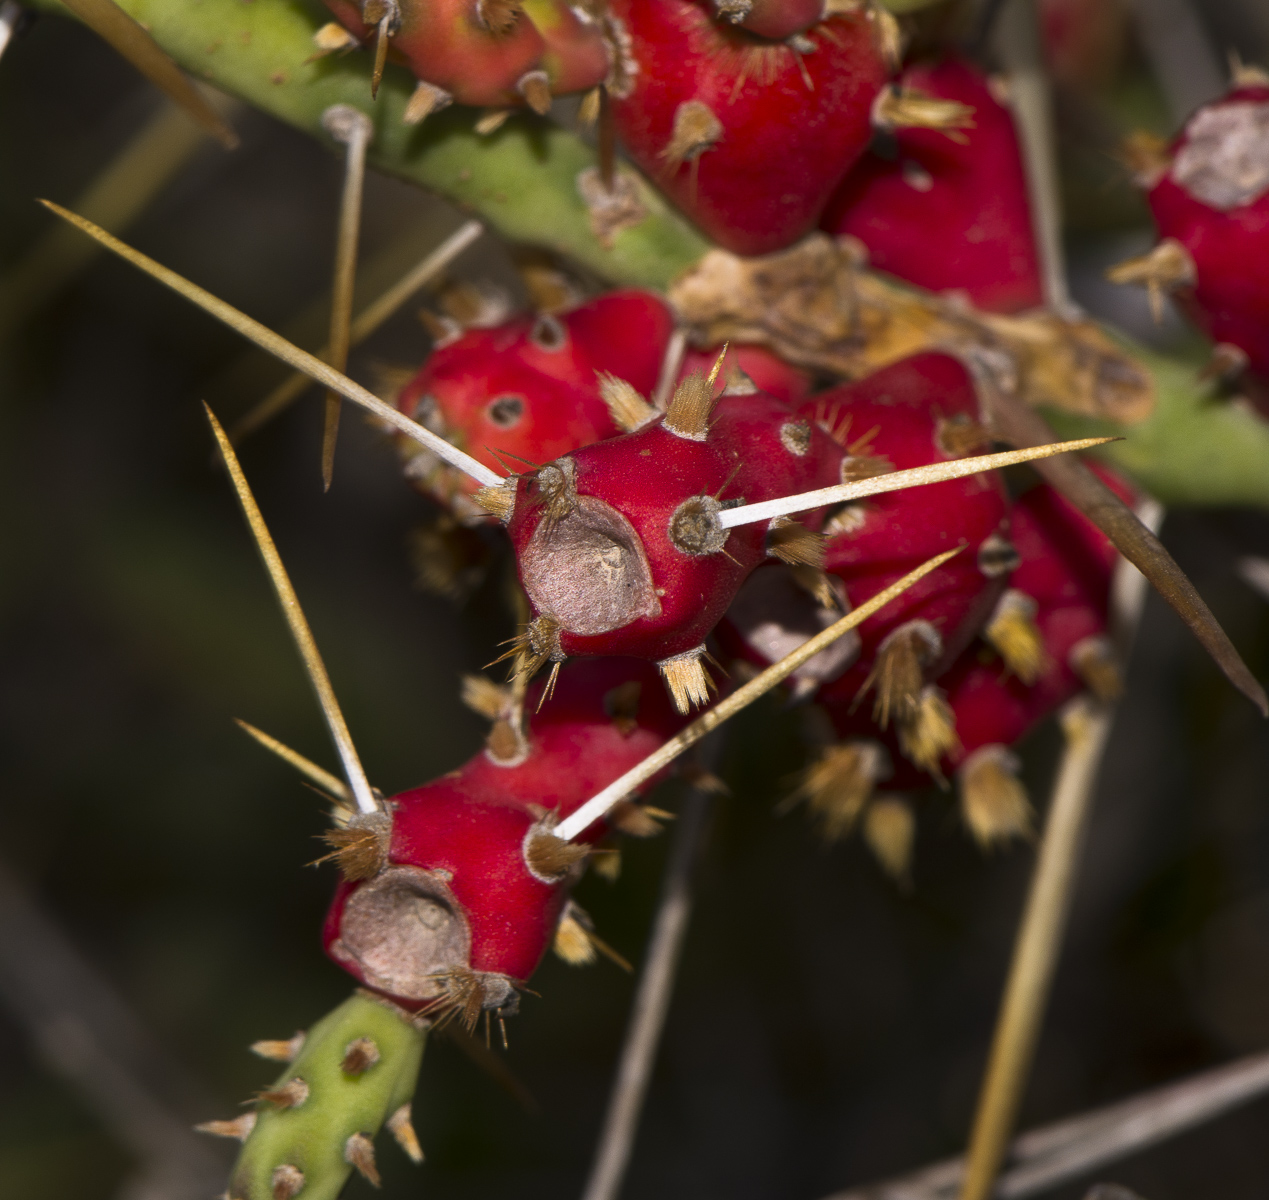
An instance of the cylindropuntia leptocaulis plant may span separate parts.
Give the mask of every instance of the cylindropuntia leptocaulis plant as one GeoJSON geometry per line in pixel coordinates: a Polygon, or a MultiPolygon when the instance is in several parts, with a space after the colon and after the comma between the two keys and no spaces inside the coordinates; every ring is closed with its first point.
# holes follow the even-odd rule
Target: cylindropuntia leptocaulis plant
{"type": "MultiPolygon", "coordinates": [[[[420,1156],[408,1109],[426,1031],[440,1023],[503,1022],[550,943],[578,958],[602,945],[569,890],[588,862],[602,864],[610,835],[651,832],[657,817],[639,798],[702,734],[778,681],[828,709],[840,739],[813,768],[802,791],[830,834],[858,821],[890,873],[908,878],[913,816],[894,791],[957,779],[965,822],[986,845],[1029,831],[1029,808],[1013,773],[1012,745],[1028,726],[1083,684],[1108,697],[1117,676],[1103,651],[1112,542],[1045,484],[1010,502],[1000,470],[1110,440],[1033,437],[1009,417],[1010,370],[1035,381],[1054,365],[1017,347],[1044,344],[1078,365],[1088,344],[1038,318],[999,319],[916,294],[903,336],[860,323],[845,341],[891,345],[891,357],[843,383],[815,376],[846,351],[823,330],[858,300],[844,285],[825,313],[789,279],[783,306],[779,256],[766,271],[775,299],[757,320],[689,327],[653,290],[616,292],[466,329],[433,320],[437,350],[388,404],[343,375],[349,308],[333,325],[331,363],[323,363],[81,220],[74,223],[392,429],[406,446],[406,474],[444,506],[452,526],[504,524],[530,618],[513,641],[509,682],[471,681],[466,696],[492,723],[486,748],[448,776],[384,799],[366,781],[308,631],[225,436],[216,433],[312,674],[345,769],[346,782],[299,763],[333,798],[328,854],[341,873],[323,944],[364,989],[301,1038],[261,1048],[289,1065],[248,1116],[207,1128],[247,1140],[228,1193],[240,1198],[336,1195],[351,1170],[378,1182],[373,1138],[385,1123],[411,1158],[420,1156]],[[712,653],[772,666],[686,724],[689,709],[710,704],[712,653]],[[1003,439],[1019,449],[984,454],[1003,439]]],[[[475,128],[493,135],[521,108],[545,113],[555,95],[577,92],[601,143],[594,174],[570,179],[599,246],[646,222],[684,229],[613,156],[614,135],[660,190],[718,244],[747,255],[786,250],[816,224],[855,234],[905,277],[1007,311],[1038,301],[1038,264],[1007,114],[975,68],[953,61],[904,69],[895,19],[870,5],[650,2],[599,4],[370,1],[329,4],[343,26],[316,31],[319,51],[371,50],[371,94],[402,60],[417,81],[397,116],[443,141],[449,105],[488,107],[475,128]],[[875,210],[887,187],[935,196],[957,171],[969,231],[878,225],[875,210]],[[989,199],[1001,200],[999,237],[967,266],[963,252],[989,199]],[[911,161],[850,171],[877,130],[911,161]],[[928,276],[900,268],[898,250],[915,251],[928,276]]],[[[1066,490],[1140,558],[1163,553],[1126,523],[1127,488],[1101,492],[1067,473],[1066,490]]],[[[1199,601],[1181,591],[1173,596],[1247,693],[1264,701],[1199,601]]],[[[1260,103],[1259,82],[1242,80],[1243,90],[1203,113],[1174,152],[1182,157],[1229,105],[1260,103]]],[[[333,421],[323,467],[329,485],[333,421]]]]}

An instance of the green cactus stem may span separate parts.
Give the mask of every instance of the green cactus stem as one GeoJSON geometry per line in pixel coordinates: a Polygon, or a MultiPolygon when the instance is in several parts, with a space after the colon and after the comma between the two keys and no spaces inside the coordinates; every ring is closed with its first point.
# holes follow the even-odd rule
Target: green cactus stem
{"type": "Polygon", "coordinates": [[[386,1122],[404,1150],[417,1161],[420,1157],[409,1121],[409,1105],[414,1092],[427,1033],[393,1007],[359,991],[310,1029],[298,1051],[278,1080],[261,1094],[254,1123],[231,1177],[227,1195],[233,1200],[270,1200],[302,1194],[305,1200],[335,1200],[355,1166],[377,1184],[372,1142],[386,1122]]]}
{"type": "MultiPolygon", "coordinates": [[[[406,69],[389,65],[377,101],[370,98],[371,55],[359,52],[314,59],[313,34],[327,18],[326,9],[309,0],[117,0],[186,71],[325,141],[320,116],[332,104],[350,104],[372,116],[377,129],[369,160],[378,169],[422,185],[480,216],[510,240],[546,247],[585,266],[610,283],[661,289],[700,258],[710,245],[633,170],[622,165],[621,174],[644,213],[638,223],[599,237],[578,188],[579,176],[595,170],[596,155],[578,136],[528,112],[514,115],[495,133],[484,138],[474,132],[479,111],[455,105],[412,128],[401,119],[414,82],[406,69]]],[[[1045,411],[1065,437],[1114,432],[1126,439],[1102,452],[1166,504],[1245,504],[1269,509],[1269,424],[1243,407],[1216,402],[1198,379],[1195,366],[1126,347],[1153,371],[1159,402],[1155,414],[1129,427],[1045,411]]],[[[25,0],[33,7],[70,15],[59,0],[25,0]]]]}
{"type": "MultiPolygon", "coordinates": [[[[596,166],[595,154],[576,136],[527,111],[515,114],[494,134],[482,137],[473,130],[481,110],[456,106],[411,127],[402,120],[415,80],[405,68],[389,64],[376,100],[370,95],[371,54],[355,52],[315,59],[314,32],[331,17],[321,5],[280,0],[118,0],[119,6],[136,19],[185,70],[332,145],[321,124],[322,113],[333,104],[349,104],[370,116],[377,127],[367,160],[376,168],[425,186],[465,208],[475,209],[508,239],[546,246],[588,266],[606,279],[659,288],[708,249],[708,242],[629,168],[621,169],[647,216],[603,241],[592,231],[590,213],[578,190],[578,175],[596,166]]],[[[70,14],[58,0],[36,0],[34,7],[70,14]]]]}

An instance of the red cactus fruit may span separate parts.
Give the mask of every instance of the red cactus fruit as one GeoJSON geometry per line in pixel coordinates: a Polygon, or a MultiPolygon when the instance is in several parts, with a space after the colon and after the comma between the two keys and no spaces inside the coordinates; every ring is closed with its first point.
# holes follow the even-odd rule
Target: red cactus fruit
{"type": "Polygon", "coordinates": [[[795,560],[809,552],[818,558],[818,541],[805,526],[783,521],[722,529],[712,517],[724,507],[828,486],[838,481],[841,450],[824,434],[771,396],[746,388],[716,396],[714,383],[696,374],[680,385],[665,416],[645,405],[645,424],[624,436],[592,444],[524,476],[500,494],[523,585],[537,615],[523,639],[530,670],[573,654],[621,654],[658,660],[682,710],[706,699],[708,682],[701,663],[706,638],[751,570],[769,554],[795,560]]]}
{"type": "MultiPolygon", "coordinates": [[[[802,791],[829,836],[841,836],[864,811],[875,786],[900,791],[921,789],[954,774],[957,779],[962,817],[984,848],[1030,831],[1031,812],[1011,748],[1031,729],[1085,687],[1104,700],[1118,694],[1119,670],[1106,635],[1111,580],[1118,553],[1101,532],[1049,485],[1038,485],[1019,498],[1012,511],[1012,536],[1020,561],[1005,592],[983,630],[983,642],[969,648],[939,681],[954,719],[957,744],[943,755],[935,771],[921,768],[907,756],[894,732],[876,729],[843,697],[825,705],[835,728],[847,741],[830,748],[808,775],[802,791]]],[[[1093,467],[1126,503],[1134,501],[1132,490],[1108,469],[1093,467]]]]}
{"type": "Polygon", "coordinates": [[[701,0],[703,6],[712,10],[720,21],[739,26],[758,36],[773,40],[784,40],[808,29],[825,18],[829,6],[826,0],[701,0]]]}
{"type": "Polygon", "coordinates": [[[614,92],[613,110],[619,135],[632,159],[715,241],[740,254],[764,254],[786,247],[814,227],[832,190],[864,150],[872,134],[870,111],[889,74],[878,23],[864,10],[835,15],[787,42],[766,41],[741,28],[718,23],[694,0],[615,0],[611,8],[623,27],[632,68],[627,89],[614,92]]]}
{"type": "MultiPolygon", "coordinates": [[[[740,375],[746,376],[758,389],[775,397],[791,407],[799,407],[809,396],[813,381],[810,372],[786,362],[765,346],[741,343],[730,346],[725,366],[728,387],[740,384],[740,375]]],[[[703,350],[691,349],[685,354],[680,374],[680,381],[693,371],[706,373],[712,368],[722,350],[722,345],[703,350]]]]}
{"type": "Polygon", "coordinates": [[[382,814],[355,818],[331,836],[343,874],[325,923],[322,942],[329,956],[362,983],[406,1006],[441,1014],[453,1008],[471,1023],[481,1010],[515,1011],[515,988],[529,979],[549,944],[590,845],[624,822],[622,809],[591,827],[574,844],[536,837],[665,742],[680,726],[651,667],[637,662],[596,661],[572,664],[559,677],[553,704],[529,718],[527,735],[518,753],[502,759],[485,749],[457,771],[391,798],[382,814]]]}
{"type": "Polygon", "coordinates": [[[1007,313],[1043,304],[1042,286],[1021,155],[1010,111],[995,96],[983,72],[962,59],[947,58],[937,63],[911,66],[900,76],[903,86],[972,107],[973,127],[950,132],[918,127],[896,130],[894,158],[869,153],[849,174],[831,198],[821,224],[830,233],[855,237],[867,248],[872,266],[932,291],[961,290],[980,309],[1007,313]]]}
{"type": "Polygon", "coordinates": [[[381,22],[385,22],[392,57],[405,62],[425,86],[416,100],[420,110],[406,116],[416,120],[452,102],[481,106],[506,107],[526,104],[544,113],[553,94],[588,89],[602,82],[609,69],[608,53],[599,24],[583,17],[559,0],[324,0],[341,24],[362,41],[375,37],[381,22]]]}
{"type": "MultiPolygon", "coordinates": [[[[1008,501],[1000,477],[984,473],[921,488],[889,493],[844,509],[828,519],[825,569],[843,583],[849,602],[856,607],[921,561],[960,544],[966,548],[860,627],[861,653],[853,667],[820,689],[826,701],[859,705],[863,694],[872,693],[872,709],[883,728],[892,720],[909,755],[935,770],[952,736],[938,692],[930,686],[964,649],[990,613],[1017,558],[1007,538],[1008,501]]],[[[979,424],[978,395],[970,375],[958,359],[930,352],[907,359],[861,381],[829,390],[803,409],[835,434],[848,453],[841,467],[844,476],[862,477],[956,458],[977,452],[989,439],[979,424]]]]}
{"type": "Polygon", "coordinates": [[[1252,265],[1269,261],[1269,76],[1243,68],[1231,92],[1196,111],[1166,154],[1143,164],[1142,180],[1149,185],[1148,200],[1162,240],[1151,254],[1116,267],[1110,276],[1118,281],[1146,283],[1157,296],[1158,289],[1171,289],[1189,317],[1218,343],[1235,348],[1235,357],[1261,377],[1269,380],[1269,276],[1252,265]]]}
{"type": "MultiPolygon", "coordinates": [[[[526,462],[540,464],[621,431],[603,397],[598,372],[610,373],[644,392],[655,387],[673,322],[665,303],[649,292],[613,292],[557,316],[521,317],[491,329],[474,329],[435,349],[418,374],[400,393],[397,405],[492,468],[520,470],[526,462]]],[[[478,487],[469,477],[442,464],[413,444],[402,447],[411,479],[469,520],[488,515],[467,498],[478,487]]]]}

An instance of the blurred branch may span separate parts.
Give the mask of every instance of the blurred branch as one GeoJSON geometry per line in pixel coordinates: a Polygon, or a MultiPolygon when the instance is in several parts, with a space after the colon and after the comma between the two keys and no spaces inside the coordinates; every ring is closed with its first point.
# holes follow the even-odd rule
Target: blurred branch
{"type": "MultiPolygon", "coordinates": [[[[410,128],[401,119],[414,82],[405,69],[389,65],[377,102],[370,99],[370,55],[357,53],[314,60],[313,35],[320,21],[313,10],[281,0],[201,0],[196,6],[167,0],[122,0],[125,8],[144,23],[164,48],[188,70],[320,139],[320,114],[333,103],[348,103],[373,116],[377,131],[369,162],[378,168],[426,187],[480,216],[505,237],[565,254],[610,282],[663,289],[708,249],[708,243],[630,168],[647,215],[638,225],[615,234],[610,247],[596,237],[576,183],[580,173],[596,166],[595,154],[578,137],[529,113],[516,113],[491,137],[474,133],[477,111],[456,105],[410,128]]],[[[1128,427],[1055,413],[1064,429],[1125,434],[1106,454],[1167,504],[1252,504],[1269,508],[1269,423],[1238,407],[1212,403],[1191,366],[1127,347],[1153,374],[1158,410],[1147,420],[1128,427]]],[[[57,0],[31,0],[33,7],[66,13],[57,0]]]]}
{"type": "Polygon", "coordinates": [[[27,1031],[46,1065],[71,1083],[113,1138],[137,1158],[146,1189],[169,1200],[199,1200],[212,1192],[224,1173],[224,1160],[194,1135],[184,1117],[173,1110],[169,1097],[192,1111],[202,1102],[126,1004],[82,957],[54,922],[42,912],[4,865],[0,862],[0,1000],[27,1031]]]}
{"type": "MultiPolygon", "coordinates": [[[[74,208],[117,235],[124,233],[153,200],[176,177],[202,145],[207,134],[183,110],[164,101],[159,109],[74,201],[74,208]]],[[[0,338],[13,334],[19,325],[55,297],[71,280],[100,254],[101,248],[58,222],[37,239],[26,255],[0,278],[0,338]]],[[[239,106],[223,98],[217,106],[227,116],[239,106]]]]}
{"type": "Polygon", "coordinates": [[[711,795],[703,786],[691,789],[676,827],[654,923],[614,1083],[583,1200],[614,1200],[619,1194],[628,1164],[672,993],[679,960],[691,913],[691,877],[703,842],[711,795]]]}
{"type": "MultiPolygon", "coordinates": [[[[1045,1192],[1145,1150],[1269,1094],[1269,1053],[1261,1053],[1092,1111],[1024,1133],[1010,1145],[1007,1160],[1010,1168],[1001,1176],[992,1195],[997,1200],[1022,1200],[1045,1192]]],[[[825,1200],[953,1200],[964,1174],[964,1159],[946,1160],[900,1178],[835,1193],[825,1200]]]]}
{"type": "MultiPolygon", "coordinates": [[[[615,234],[608,249],[591,230],[590,214],[577,188],[577,175],[595,165],[595,155],[577,137],[528,112],[515,113],[495,134],[483,138],[473,129],[480,112],[457,106],[430,117],[420,126],[407,126],[402,119],[415,82],[407,69],[389,64],[376,101],[370,96],[371,55],[358,53],[316,59],[313,35],[320,23],[313,8],[277,0],[202,0],[196,5],[170,0],[123,0],[122,7],[145,26],[162,46],[188,70],[329,144],[320,115],[333,104],[348,104],[371,116],[377,128],[368,162],[382,170],[428,187],[463,207],[475,209],[506,237],[565,253],[610,280],[658,287],[704,252],[707,242],[639,177],[634,180],[647,217],[638,225],[615,234]]],[[[34,0],[34,7],[66,13],[59,0],[34,0]]]]}
{"type": "Polygon", "coordinates": [[[1167,101],[1173,124],[1178,127],[1201,105],[1221,95],[1226,88],[1226,74],[1204,26],[1189,0],[1132,0],[1131,7],[1136,31],[1157,82],[1167,101]]]}
{"type": "MultiPolygon", "coordinates": [[[[1005,1157],[1029,1076],[1063,942],[1100,767],[1115,715],[1115,706],[1083,697],[1066,706],[1060,718],[1066,740],[1033,877],[1017,938],[966,1156],[961,1200],[989,1200],[1005,1157]]],[[[1137,568],[1120,556],[1112,587],[1113,602],[1112,632],[1126,664],[1149,588],[1137,568]]],[[[1164,513],[1158,503],[1148,500],[1138,518],[1153,535],[1164,513]]]]}
{"type": "Polygon", "coordinates": [[[23,10],[15,0],[4,0],[0,5],[0,55],[2,55],[10,43],[23,14],[23,10]]]}

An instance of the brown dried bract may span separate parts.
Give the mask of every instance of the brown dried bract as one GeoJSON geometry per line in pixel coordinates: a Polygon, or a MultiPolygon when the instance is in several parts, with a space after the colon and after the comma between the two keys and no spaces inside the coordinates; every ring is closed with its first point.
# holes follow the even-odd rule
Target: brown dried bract
{"type": "Polygon", "coordinates": [[[658,415],[657,410],[646,401],[630,383],[609,372],[598,372],[598,381],[601,395],[615,424],[624,432],[631,432],[654,420],[658,415]]]}
{"type": "Polygon", "coordinates": [[[386,1126],[403,1151],[416,1165],[423,1162],[424,1155],[412,1122],[411,1104],[407,1102],[394,1111],[386,1122],[386,1126]]]}
{"type": "Polygon", "coordinates": [[[940,351],[960,357],[984,384],[1006,389],[1033,406],[1047,406],[1130,424],[1144,419],[1153,411],[1155,396],[1152,376],[1090,321],[1068,321],[1046,312],[1015,316],[984,314],[940,296],[911,289],[864,268],[858,251],[849,241],[815,233],[786,252],[747,259],[713,249],[673,283],[668,296],[698,345],[714,345],[726,340],[766,344],[791,363],[851,379],[859,378],[922,351],[940,351]]]}
{"type": "Polygon", "coordinates": [[[719,398],[714,392],[715,378],[694,370],[685,377],[675,390],[662,425],[668,431],[686,439],[702,441],[708,436],[710,417],[719,398]]]}
{"type": "Polygon", "coordinates": [[[291,1200],[299,1194],[303,1188],[305,1180],[304,1173],[298,1168],[291,1164],[282,1164],[272,1171],[270,1183],[272,1200],[291,1200]]]}
{"type": "Polygon", "coordinates": [[[294,1061],[304,1045],[306,1034],[302,1031],[298,1031],[289,1039],[266,1039],[253,1042],[249,1048],[252,1053],[268,1060],[288,1063],[294,1061]]]}
{"type": "Polygon", "coordinates": [[[231,1138],[245,1142],[254,1128],[257,1120],[257,1113],[251,1111],[233,1119],[207,1121],[194,1126],[195,1131],[213,1136],[231,1138]]]}

